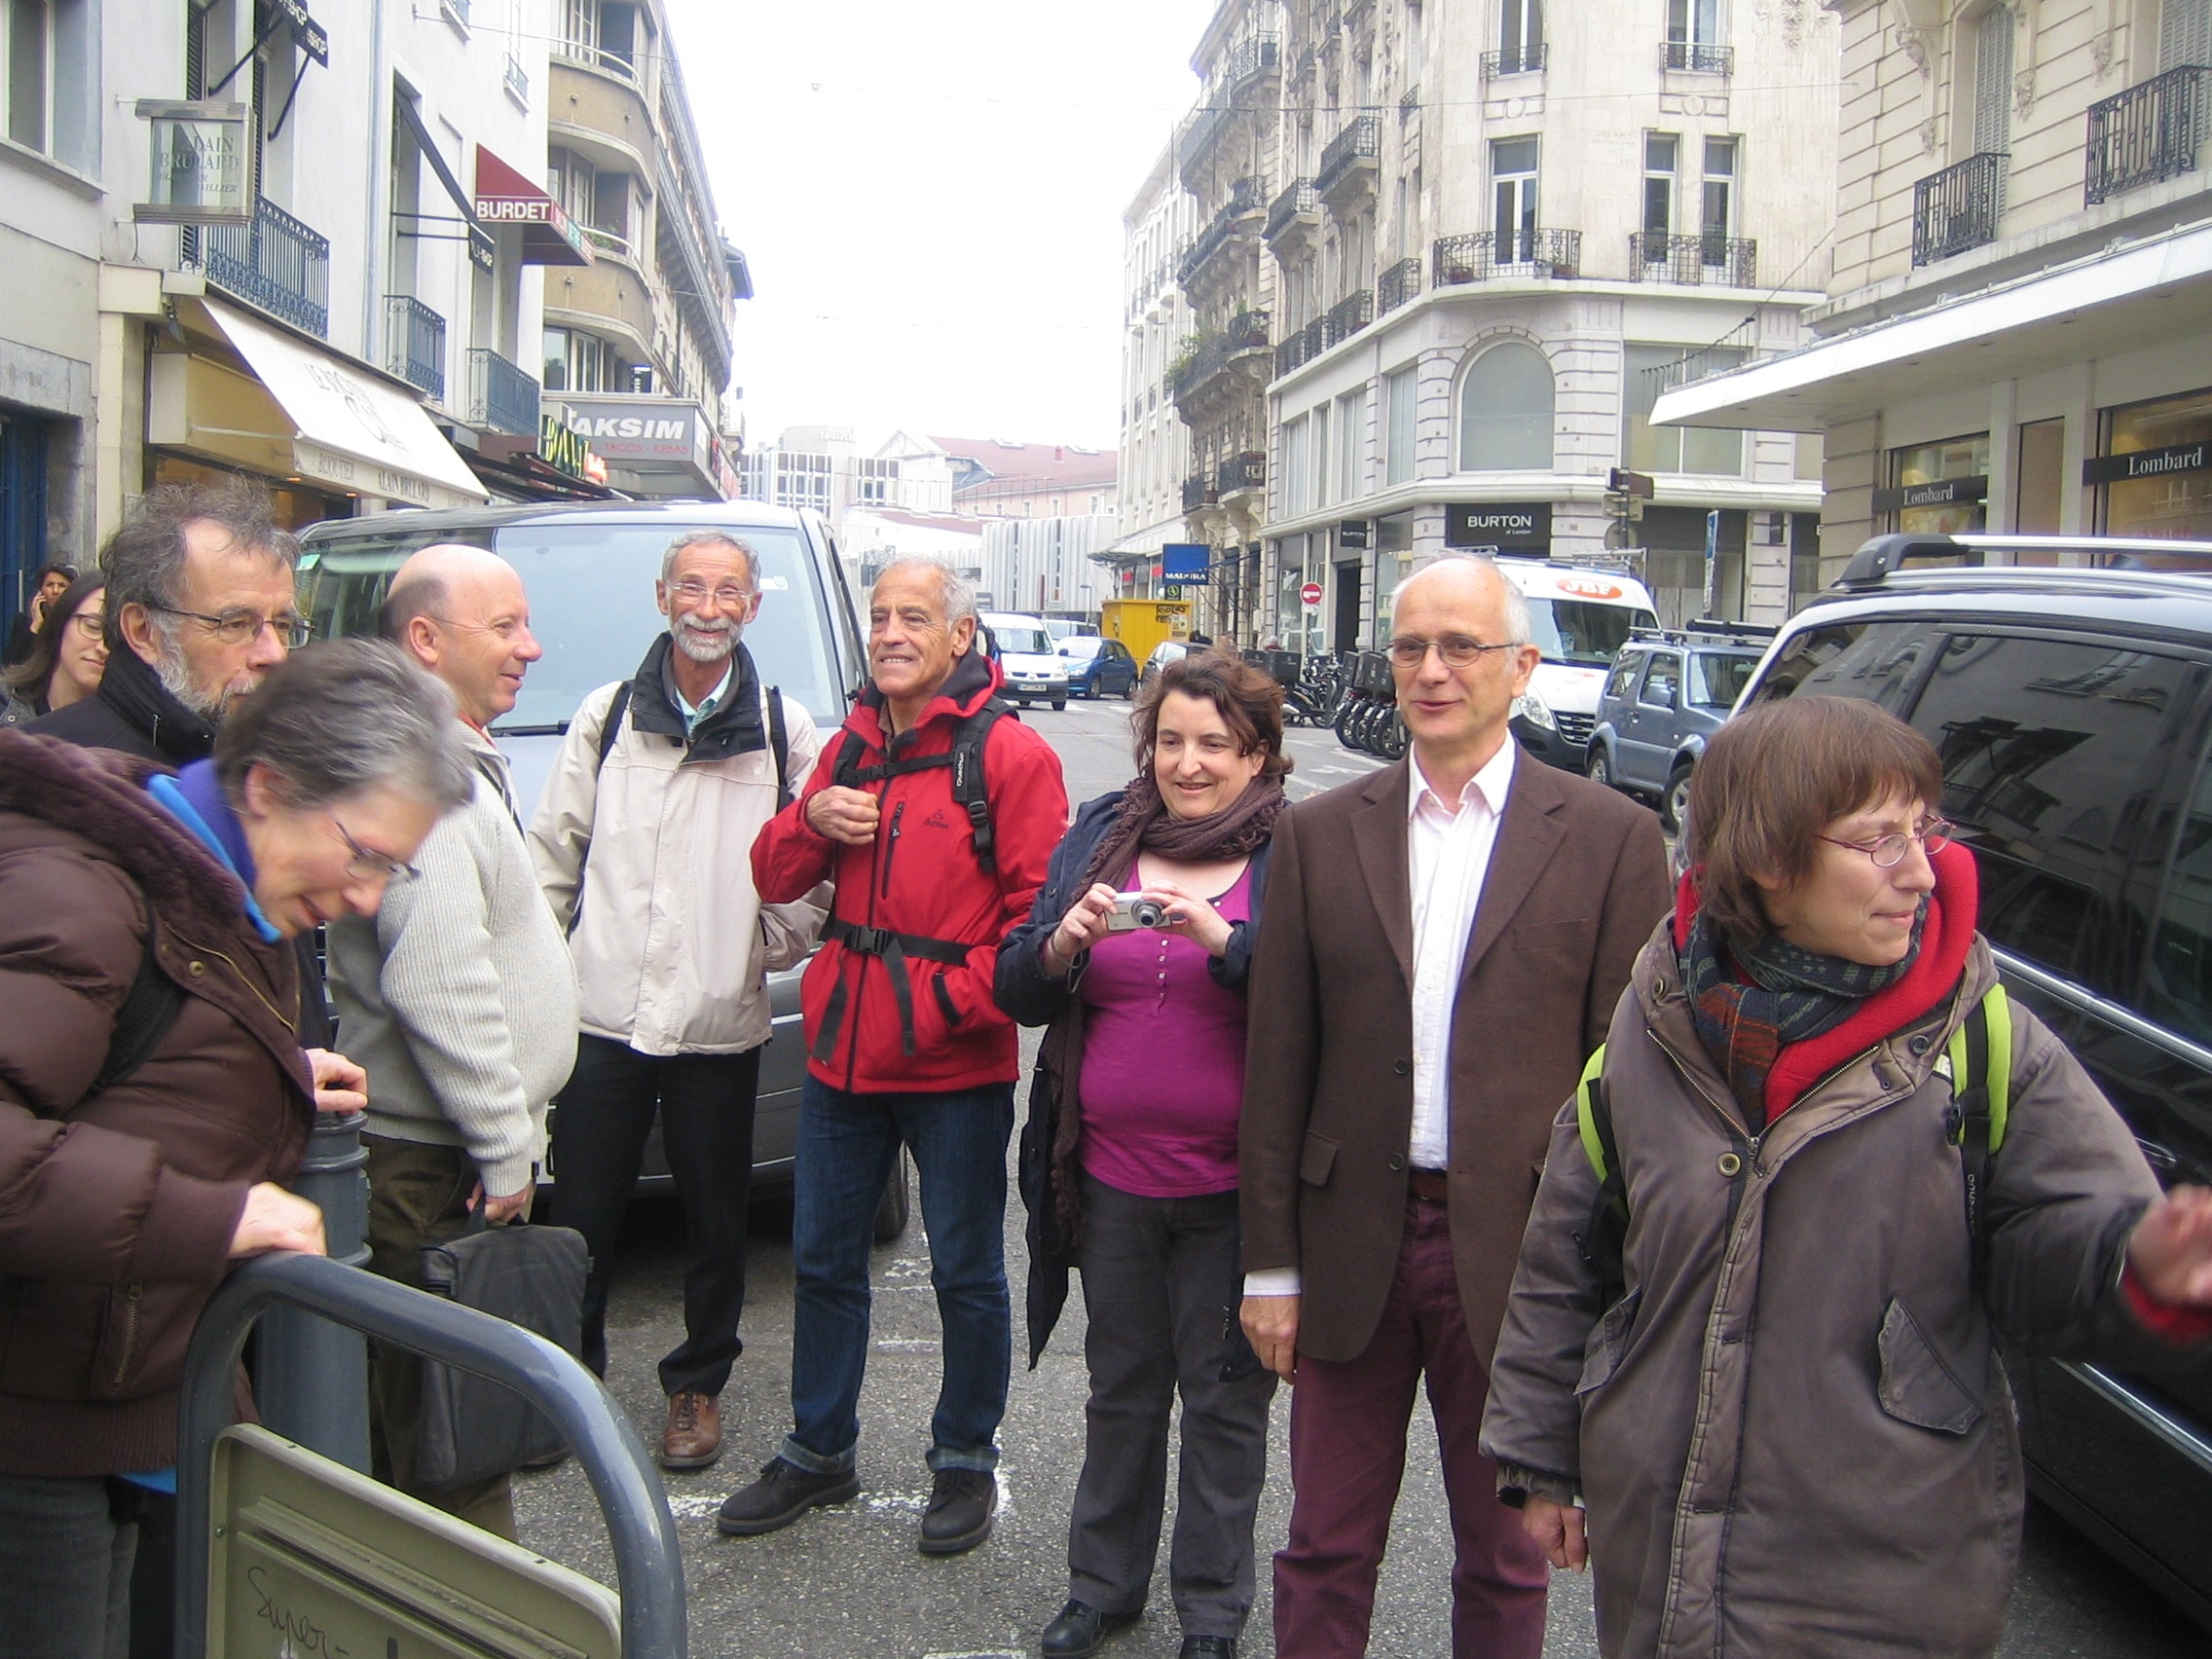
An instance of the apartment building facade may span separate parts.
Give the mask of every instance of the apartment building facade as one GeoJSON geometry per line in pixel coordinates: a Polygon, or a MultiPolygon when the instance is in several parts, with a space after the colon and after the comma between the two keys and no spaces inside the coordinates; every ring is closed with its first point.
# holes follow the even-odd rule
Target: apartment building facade
{"type": "Polygon", "coordinates": [[[2212,4],[2205,0],[2003,0],[1952,6],[1925,0],[1840,0],[1843,73],[1836,256],[1828,302],[1808,316],[1812,339],[1794,353],[1682,386],[1657,413],[1685,425],[1756,419],[1822,434],[1825,458],[1822,566],[1831,577],[1868,535],[1970,530],[2212,538],[2212,172],[2204,169],[2207,99],[2212,99],[2212,4]]]}

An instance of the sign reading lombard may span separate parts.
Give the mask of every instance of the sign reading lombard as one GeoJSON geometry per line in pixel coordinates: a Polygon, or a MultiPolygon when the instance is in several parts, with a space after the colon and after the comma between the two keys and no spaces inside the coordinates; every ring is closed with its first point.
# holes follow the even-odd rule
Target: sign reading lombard
{"type": "Polygon", "coordinates": [[[2093,486],[2177,473],[2212,470],[2212,445],[2198,441],[2084,460],[2083,484],[2093,486]]]}
{"type": "Polygon", "coordinates": [[[138,223],[211,225],[251,223],[255,192],[249,106],[240,102],[137,100],[134,113],[149,122],[151,146],[150,201],[133,204],[132,217],[138,223]]]}
{"type": "Polygon", "coordinates": [[[1986,475],[1937,480],[1872,491],[1870,510],[1881,513],[1983,501],[1988,494],[1988,479],[1986,475]]]}

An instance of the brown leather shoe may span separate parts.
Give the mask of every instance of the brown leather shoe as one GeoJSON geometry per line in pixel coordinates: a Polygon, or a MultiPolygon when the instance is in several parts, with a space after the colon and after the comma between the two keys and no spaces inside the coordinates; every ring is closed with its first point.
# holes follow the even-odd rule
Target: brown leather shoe
{"type": "Polygon", "coordinates": [[[670,1397],[667,1422],[662,1439],[659,1463],[669,1470],[698,1469],[712,1464],[720,1456],[722,1440],[718,1398],[695,1391],[681,1391],[670,1397]]]}

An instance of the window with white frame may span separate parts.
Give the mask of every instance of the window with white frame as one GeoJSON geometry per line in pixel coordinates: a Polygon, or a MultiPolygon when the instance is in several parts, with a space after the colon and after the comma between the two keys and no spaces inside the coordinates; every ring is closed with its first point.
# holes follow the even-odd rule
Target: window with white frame
{"type": "Polygon", "coordinates": [[[1307,461],[1307,442],[1308,423],[1304,416],[1284,423],[1281,431],[1283,510],[1286,515],[1293,516],[1305,512],[1310,506],[1307,461]]]}
{"type": "Polygon", "coordinates": [[[1386,376],[1384,383],[1384,487],[1410,482],[1415,474],[1415,426],[1417,415],[1417,369],[1409,366],[1386,376]]]}
{"type": "Polygon", "coordinates": [[[1554,462],[1555,386],[1548,358],[1530,344],[1509,340],[1480,350],[1462,379],[1458,400],[1458,467],[1460,471],[1549,470],[1554,462]]]}
{"type": "Polygon", "coordinates": [[[0,130],[14,143],[83,170],[96,166],[96,56],[90,37],[87,0],[0,0],[5,25],[0,27],[0,130]]]}
{"type": "Polygon", "coordinates": [[[1499,27],[1497,40],[1500,74],[1511,74],[1542,67],[1544,40],[1543,0],[1499,0],[1499,27]]]}
{"type": "MultiPolygon", "coordinates": [[[[1624,350],[1624,452],[1629,466],[1636,471],[1742,476],[1747,449],[1742,430],[1651,425],[1648,419],[1661,391],[1662,369],[1681,361],[1690,347],[1630,343],[1624,350]]],[[[1712,373],[1738,365],[1746,353],[1732,349],[1712,348],[1700,352],[1700,373],[1712,373]]]]}
{"type": "Polygon", "coordinates": [[[1720,43],[1721,21],[1721,0],[1669,0],[1668,42],[1672,44],[1706,46],[1716,46],[1720,43]]]}
{"type": "Polygon", "coordinates": [[[1740,142],[1733,136],[1707,136],[1703,145],[1702,233],[1706,245],[1705,264],[1712,265],[1725,262],[1725,242],[1735,236],[1736,183],[1740,142]]]}
{"type": "Polygon", "coordinates": [[[1674,133],[1646,132],[1644,136],[1644,177],[1642,218],[1642,232],[1645,239],[1643,258],[1646,263],[1659,263],[1667,257],[1665,241],[1673,231],[1680,138],[1674,133]]]}
{"type": "Polygon", "coordinates": [[[1308,425],[1309,437],[1309,474],[1313,488],[1312,505],[1318,506],[1330,504],[1336,498],[1333,492],[1333,470],[1330,463],[1330,405],[1323,403],[1314,407],[1310,413],[1308,425]]]}
{"type": "Polygon", "coordinates": [[[1336,474],[1335,498],[1346,502],[1354,500],[1364,492],[1361,474],[1364,390],[1340,396],[1335,403],[1336,474]]]}
{"type": "Polygon", "coordinates": [[[1538,139],[1533,136],[1493,140],[1491,147],[1493,203],[1493,229],[1495,240],[1495,262],[1504,265],[1529,262],[1536,257],[1534,242],[1538,216],[1538,139]]]}

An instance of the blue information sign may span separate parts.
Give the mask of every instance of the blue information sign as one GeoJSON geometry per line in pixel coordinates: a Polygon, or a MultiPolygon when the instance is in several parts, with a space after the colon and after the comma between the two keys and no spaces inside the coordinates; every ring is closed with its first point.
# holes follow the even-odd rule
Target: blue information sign
{"type": "Polygon", "coordinates": [[[1208,582],[1212,549],[1206,544],[1183,543],[1167,543],[1161,548],[1161,576],[1162,581],[1203,585],[1208,582]]]}

